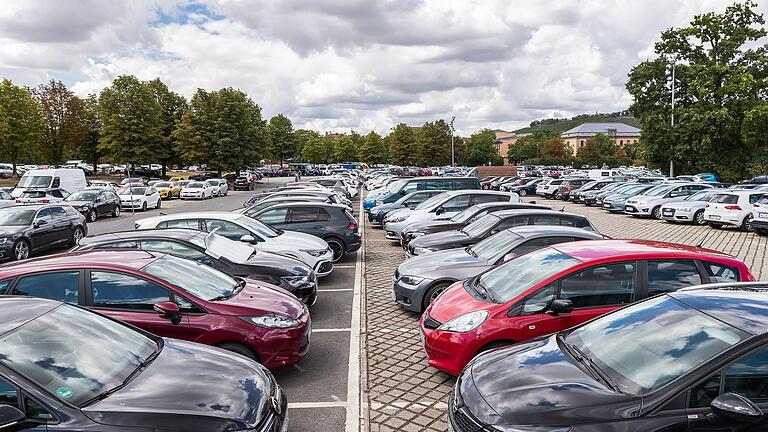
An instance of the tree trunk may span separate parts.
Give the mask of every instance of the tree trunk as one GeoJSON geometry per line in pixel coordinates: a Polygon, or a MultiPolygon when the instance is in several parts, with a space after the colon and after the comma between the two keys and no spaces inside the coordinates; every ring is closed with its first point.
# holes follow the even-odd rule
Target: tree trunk
{"type": "Polygon", "coordinates": [[[167,161],[165,160],[162,161],[161,173],[161,177],[165,177],[166,175],[166,169],[167,161]]]}

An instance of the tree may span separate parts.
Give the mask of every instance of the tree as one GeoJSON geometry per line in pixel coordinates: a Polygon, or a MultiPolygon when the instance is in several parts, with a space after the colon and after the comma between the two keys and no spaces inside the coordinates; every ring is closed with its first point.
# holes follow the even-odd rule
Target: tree
{"type": "Polygon", "coordinates": [[[556,135],[549,131],[536,131],[534,133],[521,137],[513,144],[509,146],[507,156],[510,163],[522,163],[534,158],[538,158],[545,141],[556,135]]]}
{"type": "Polygon", "coordinates": [[[403,166],[416,165],[418,162],[420,154],[413,129],[404,123],[399,123],[388,136],[390,157],[390,161],[395,164],[403,166]]]}
{"type": "Polygon", "coordinates": [[[325,148],[323,139],[316,134],[314,135],[308,135],[308,140],[304,143],[301,154],[301,159],[306,162],[317,164],[327,162],[325,148]]]}
{"type": "Polygon", "coordinates": [[[579,147],[576,154],[577,158],[581,160],[584,164],[591,165],[599,165],[603,162],[597,140],[595,137],[591,137],[586,140],[584,145],[579,147]]]}
{"type": "Polygon", "coordinates": [[[441,166],[450,164],[451,160],[451,132],[450,127],[443,119],[432,122],[426,122],[420,129],[416,136],[417,146],[420,151],[420,157],[416,162],[420,165],[441,166]]]}
{"type": "Polygon", "coordinates": [[[654,46],[659,58],[640,63],[630,71],[627,89],[635,100],[630,110],[642,120],[643,135],[640,141],[639,153],[657,166],[664,166],[670,159],[682,166],[683,171],[716,171],[725,180],[736,180],[746,175],[750,160],[759,159],[761,154],[768,154],[768,149],[752,149],[745,141],[745,121],[748,112],[766,103],[768,87],[768,47],[758,42],[767,34],[763,16],[753,11],[758,6],[752,0],[727,7],[723,13],[712,12],[695,16],[688,27],[662,31],[661,40],[654,46]],[[675,126],[671,127],[671,79],[668,66],[675,61],[675,126]]]}
{"type": "Polygon", "coordinates": [[[565,163],[569,157],[572,156],[571,150],[559,136],[553,136],[546,140],[542,146],[541,157],[544,160],[555,163],[565,163]]]}
{"type": "Polygon", "coordinates": [[[609,157],[613,155],[617,150],[617,146],[613,140],[605,134],[601,133],[597,133],[594,137],[590,138],[595,142],[598,149],[599,154],[604,157],[609,157]]]}
{"type": "Polygon", "coordinates": [[[102,90],[98,104],[98,116],[100,123],[99,150],[109,154],[113,162],[150,163],[155,156],[155,152],[163,141],[163,109],[156,99],[151,87],[144,82],[139,81],[135,76],[127,75],[116,78],[110,86],[102,90]]]}
{"type": "Polygon", "coordinates": [[[495,149],[496,133],[489,129],[484,129],[470,136],[467,146],[466,151],[465,165],[471,166],[486,165],[490,163],[496,165],[501,165],[502,161],[495,149]]]}
{"type": "Polygon", "coordinates": [[[335,140],[334,152],[335,160],[339,162],[351,162],[357,160],[358,150],[354,141],[351,136],[344,135],[339,138],[335,140]]]}
{"type": "Polygon", "coordinates": [[[359,158],[361,162],[365,162],[370,165],[377,164],[382,164],[388,162],[388,151],[387,142],[377,133],[372,131],[365,136],[361,146],[359,148],[359,158]]]}
{"type": "Polygon", "coordinates": [[[7,79],[0,82],[0,153],[12,161],[12,177],[17,175],[16,166],[20,158],[30,157],[35,153],[36,147],[42,137],[44,129],[40,105],[27,88],[17,86],[7,79]]]}
{"type": "Polygon", "coordinates": [[[56,165],[61,164],[68,155],[76,151],[83,140],[87,138],[89,130],[85,101],[78,97],[60,81],[51,80],[46,84],[42,84],[31,91],[40,104],[44,126],[42,140],[40,148],[42,156],[48,161],[56,165]]]}
{"type": "Polygon", "coordinates": [[[93,165],[94,171],[96,171],[99,160],[103,155],[99,148],[99,144],[100,124],[98,114],[98,98],[96,94],[90,94],[83,102],[84,106],[82,119],[85,134],[80,137],[75,150],[77,155],[82,159],[87,161],[93,165]]]}
{"type": "Polygon", "coordinates": [[[160,107],[161,107],[161,131],[159,139],[152,150],[153,156],[162,163],[161,175],[165,176],[167,165],[173,160],[177,159],[177,155],[175,151],[176,147],[173,142],[173,133],[187,108],[187,102],[184,97],[172,91],[159,79],[154,79],[147,83],[160,107]]]}
{"type": "Polygon", "coordinates": [[[303,153],[303,149],[309,139],[314,138],[320,138],[320,135],[315,131],[304,129],[298,129],[300,130],[295,130],[293,134],[294,136],[296,155],[300,157],[303,153]]]}
{"type": "Polygon", "coordinates": [[[268,152],[270,156],[275,160],[279,160],[282,166],[283,161],[294,157],[298,155],[296,147],[296,142],[291,121],[284,114],[278,114],[269,120],[268,129],[270,138],[268,152]]]}

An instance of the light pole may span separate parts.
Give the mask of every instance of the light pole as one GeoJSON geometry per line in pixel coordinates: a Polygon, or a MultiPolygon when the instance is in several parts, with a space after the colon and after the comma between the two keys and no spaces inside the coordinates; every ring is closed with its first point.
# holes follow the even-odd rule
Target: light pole
{"type": "Polygon", "coordinates": [[[450,122],[451,136],[451,166],[454,167],[456,166],[455,161],[454,138],[454,126],[455,116],[452,116],[452,118],[450,122]]]}
{"type": "MultiPolygon", "coordinates": [[[[675,110],[675,84],[676,86],[675,77],[675,71],[677,56],[672,56],[672,75],[671,98],[671,128],[672,132],[674,131],[675,117],[674,108],[675,110]]],[[[669,177],[674,177],[674,164],[672,159],[670,156],[669,167],[669,177]]],[[[674,134],[673,137],[674,140],[674,134]]]]}

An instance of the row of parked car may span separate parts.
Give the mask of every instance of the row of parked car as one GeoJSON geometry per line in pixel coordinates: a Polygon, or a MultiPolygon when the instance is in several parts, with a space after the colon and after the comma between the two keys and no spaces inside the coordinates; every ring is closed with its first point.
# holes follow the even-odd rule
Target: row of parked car
{"type": "MultiPolygon", "coordinates": [[[[309,354],[312,327],[309,308],[317,302],[317,279],[333,272],[333,262],[360,247],[360,234],[345,194],[311,180],[260,193],[247,200],[255,205],[231,212],[178,213],[136,220],[135,230],[72,239],[73,247],[68,253],[33,259],[0,267],[0,293],[12,296],[0,298],[0,394],[0,428],[27,429],[40,426],[52,430],[134,430],[138,429],[199,431],[222,430],[286,431],[287,399],[268,369],[294,364],[309,354]],[[316,225],[324,225],[322,237],[307,234],[316,230],[316,225]],[[283,201],[285,192],[302,200],[283,201]],[[331,243],[342,242],[340,257],[331,243]],[[189,387],[189,381],[203,384],[189,387]]],[[[66,210],[72,207],[49,204],[34,209],[57,207],[66,210]]]]}
{"type": "MultiPolygon", "coordinates": [[[[367,219],[375,226],[383,226],[384,235],[403,248],[406,259],[394,272],[392,298],[398,306],[420,314],[419,333],[430,365],[459,378],[448,401],[449,430],[464,432],[484,430],[536,431],[597,430],[762,430],[768,426],[760,406],[768,397],[764,368],[768,367],[768,344],[762,335],[768,322],[766,284],[756,284],[747,266],[738,259],[713,250],[679,244],[628,239],[611,239],[599,234],[584,216],[553,210],[539,204],[520,202],[516,193],[478,190],[480,185],[455,191],[455,184],[442,191],[425,190],[426,182],[435,178],[385,180],[383,190],[372,188],[367,196],[374,200],[367,219]],[[415,184],[417,189],[391,202],[376,205],[375,199],[403,189],[403,182],[415,184]],[[481,193],[502,197],[495,202],[476,202],[481,193]]],[[[682,184],[664,183],[648,187],[678,188],[682,184]]]]}

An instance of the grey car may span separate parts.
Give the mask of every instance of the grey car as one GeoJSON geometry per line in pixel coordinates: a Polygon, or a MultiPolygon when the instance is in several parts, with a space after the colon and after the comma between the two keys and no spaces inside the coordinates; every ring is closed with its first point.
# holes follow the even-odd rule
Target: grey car
{"type": "Polygon", "coordinates": [[[661,207],[661,218],[669,223],[680,222],[692,222],[699,225],[705,225],[704,212],[708,202],[722,190],[713,188],[699,191],[689,196],[684,200],[665,204],[661,207]]]}
{"type": "Polygon", "coordinates": [[[328,204],[313,202],[302,202],[298,203],[289,203],[272,206],[255,213],[246,215],[276,229],[299,232],[316,236],[326,241],[333,252],[333,262],[339,262],[346,253],[358,251],[362,243],[358,223],[348,208],[338,204],[328,204]]]}
{"type": "Polygon", "coordinates": [[[400,264],[393,277],[393,299],[405,309],[421,313],[437,296],[454,283],[474,276],[498,264],[534,249],[559,243],[583,240],[603,239],[603,235],[578,228],[562,226],[538,226],[532,225],[506,229],[472,246],[435,252],[412,258],[400,264]]]}
{"type": "Polygon", "coordinates": [[[373,207],[368,214],[368,219],[372,226],[376,226],[381,227],[385,216],[392,211],[404,208],[414,209],[420,203],[436,195],[446,192],[442,190],[425,190],[423,191],[416,191],[404,196],[393,203],[382,203],[373,207]]]}
{"type": "Polygon", "coordinates": [[[655,184],[636,184],[632,186],[622,189],[618,192],[603,197],[601,205],[602,209],[612,213],[619,213],[624,212],[626,204],[628,200],[643,193],[656,186],[655,184]]]}

